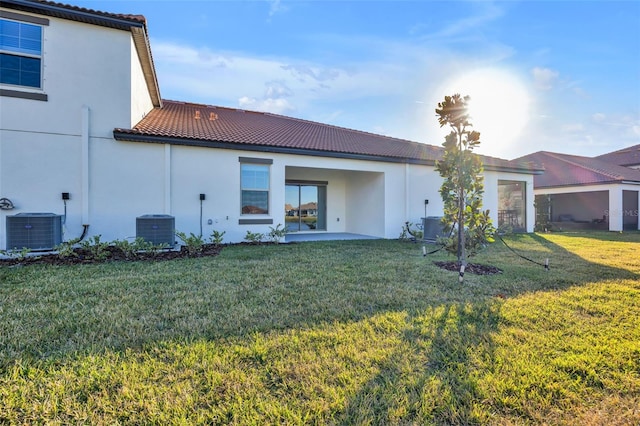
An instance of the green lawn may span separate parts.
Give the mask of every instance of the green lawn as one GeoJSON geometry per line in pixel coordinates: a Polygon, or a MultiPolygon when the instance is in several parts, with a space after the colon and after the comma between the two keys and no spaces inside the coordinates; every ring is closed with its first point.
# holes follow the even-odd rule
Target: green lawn
{"type": "Polygon", "coordinates": [[[227,247],[219,257],[143,263],[117,263],[58,267],[46,266],[0,267],[0,424],[408,424],[469,424],[514,425],[531,424],[640,425],[640,233],[602,233],[521,234],[506,238],[508,244],[526,256],[540,262],[550,258],[551,271],[517,257],[498,241],[472,261],[499,266],[505,273],[491,276],[466,275],[464,284],[458,284],[457,274],[436,268],[432,261],[452,259],[441,253],[423,258],[421,244],[372,240],[227,247]]]}

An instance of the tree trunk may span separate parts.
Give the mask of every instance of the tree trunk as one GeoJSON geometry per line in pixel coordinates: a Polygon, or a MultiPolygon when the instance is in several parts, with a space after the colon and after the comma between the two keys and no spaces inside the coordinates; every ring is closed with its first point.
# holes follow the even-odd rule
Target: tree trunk
{"type": "MultiPolygon", "coordinates": [[[[464,231],[465,215],[465,190],[459,180],[458,185],[458,226],[458,249],[457,251],[458,263],[466,266],[466,260],[465,237],[464,231]]],[[[460,153],[458,167],[458,178],[462,180],[462,159],[464,152],[463,140],[462,136],[462,132],[459,128],[458,133],[458,148],[460,153]]]]}
{"type": "Polygon", "coordinates": [[[459,195],[459,204],[458,227],[458,263],[466,266],[466,246],[464,229],[465,217],[465,198],[464,189],[461,188],[459,195]]]}

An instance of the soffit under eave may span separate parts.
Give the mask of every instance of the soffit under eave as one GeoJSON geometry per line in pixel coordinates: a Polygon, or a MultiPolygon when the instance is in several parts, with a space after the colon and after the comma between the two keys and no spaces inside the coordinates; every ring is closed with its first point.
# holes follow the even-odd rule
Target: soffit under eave
{"type": "Polygon", "coordinates": [[[131,31],[134,43],[142,68],[146,84],[154,106],[157,107],[162,107],[162,102],[159,87],[147,35],[145,29],[142,27],[131,27],[131,31]]]}

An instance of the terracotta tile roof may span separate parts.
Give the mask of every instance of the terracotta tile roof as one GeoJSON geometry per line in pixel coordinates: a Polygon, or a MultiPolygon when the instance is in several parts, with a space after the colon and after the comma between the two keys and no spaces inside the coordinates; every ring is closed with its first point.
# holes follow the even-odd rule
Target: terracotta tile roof
{"type": "Polygon", "coordinates": [[[594,158],[541,151],[516,159],[520,161],[529,161],[542,165],[546,171],[541,175],[534,176],[534,187],[537,188],[611,183],[627,181],[640,182],[640,170],[631,169],[594,158]]]}
{"type": "MultiPolygon", "coordinates": [[[[418,162],[432,163],[442,156],[443,148],[396,138],[268,113],[248,111],[223,107],[163,100],[163,107],[154,109],[132,129],[114,129],[114,136],[119,140],[127,140],[184,144],[228,148],[333,156],[348,156],[374,159],[383,161],[418,162]]],[[[521,172],[531,170],[530,166],[492,157],[482,156],[486,168],[502,168],[521,172]]]]}
{"type": "Polygon", "coordinates": [[[619,165],[624,166],[635,166],[640,165],[640,144],[595,157],[596,159],[619,165]]]}

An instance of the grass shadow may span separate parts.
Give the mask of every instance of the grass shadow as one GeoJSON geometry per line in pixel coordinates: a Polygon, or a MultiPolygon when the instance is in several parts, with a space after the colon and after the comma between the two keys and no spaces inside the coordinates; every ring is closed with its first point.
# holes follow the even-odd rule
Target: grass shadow
{"type": "MultiPolygon", "coordinates": [[[[500,344],[494,338],[506,323],[502,309],[509,299],[530,299],[579,286],[639,279],[635,269],[614,259],[609,264],[592,261],[594,254],[584,247],[575,251],[565,236],[509,235],[508,244],[532,259],[551,258],[551,271],[523,260],[497,242],[473,260],[502,268],[505,273],[491,276],[466,275],[464,284],[458,284],[457,274],[439,269],[430,262],[448,258],[444,252],[425,258],[420,245],[382,240],[304,243],[278,246],[243,246],[226,248],[219,257],[152,263],[120,263],[71,267],[41,267],[0,270],[0,381],[19,365],[26,365],[25,381],[43,363],[57,384],[58,364],[64,369],[76,359],[104,358],[138,368],[142,364],[158,369],[154,380],[167,384],[163,376],[184,377],[188,385],[197,377],[229,371],[230,380],[218,384],[227,394],[244,385],[237,380],[241,376],[262,393],[262,407],[275,407],[270,423],[302,423],[319,419],[317,423],[379,423],[490,424],[491,410],[500,410],[499,406],[484,407],[489,397],[479,381],[478,370],[490,375],[501,367],[495,364],[500,344]],[[315,405],[311,397],[314,385],[325,383],[330,397],[343,383],[359,382],[355,390],[343,393],[341,402],[325,401],[315,405]],[[386,341],[363,361],[357,352],[378,344],[377,338],[386,341]],[[320,376],[306,388],[297,388],[294,383],[314,374],[320,376]],[[293,390],[301,395],[300,401],[281,402],[293,390]],[[354,379],[348,375],[351,367],[367,371],[354,379]],[[220,352],[224,361],[208,359],[211,352],[220,352]],[[183,364],[198,363],[198,375],[183,364]],[[180,356],[169,355],[170,348],[180,348],[180,356]],[[286,403],[300,406],[286,412],[286,403]],[[377,321],[388,325],[371,326],[377,321]]],[[[592,321],[605,321],[611,313],[565,304],[560,309],[572,310],[592,321]]],[[[202,406],[212,406],[211,401],[196,392],[193,400],[202,406]]],[[[572,375],[578,370],[571,360],[562,367],[572,375]]],[[[211,383],[198,384],[207,398],[211,383]]],[[[99,389],[109,388],[113,376],[108,376],[99,389]]],[[[525,411],[515,414],[520,421],[528,417],[525,411]]],[[[94,368],[80,363],[78,371],[94,368]]],[[[107,364],[104,371],[119,370],[107,364]]],[[[590,377],[587,365],[582,376],[590,377]]],[[[540,321],[535,312],[531,321],[540,321]]]]}
{"type": "Polygon", "coordinates": [[[253,334],[303,328],[339,321],[358,321],[380,313],[399,310],[413,314],[445,304],[478,304],[496,297],[506,298],[537,291],[557,290],[603,279],[637,279],[639,274],[626,269],[591,263],[540,235],[510,235],[509,245],[531,257],[552,259],[550,272],[518,258],[498,242],[475,258],[474,262],[493,264],[504,270],[504,274],[489,276],[467,275],[464,285],[457,282],[457,274],[439,269],[430,261],[446,259],[447,254],[439,253],[432,257],[422,258],[420,245],[386,240],[315,242],[276,246],[242,246],[226,248],[219,257],[180,260],[154,263],[119,263],[65,267],[0,268],[0,334],[5,340],[0,347],[0,368],[18,358],[54,359],[80,353],[141,348],[155,342],[178,340],[242,338],[253,334]]]}
{"type": "Polygon", "coordinates": [[[441,305],[427,310],[424,314],[413,316],[403,334],[404,343],[381,366],[379,374],[369,380],[349,402],[340,423],[345,425],[373,419],[382,424],[400,424],[418,422],[425,424],[485,424],[488,420],[478,406],[482,405],[484,397],[477,383],[475,370],[481,364],[492,364],[495,345],[491,335],[497,331],[500,317],[498,304],[486,301],[473,304],[454,303],[441,305]]]}

